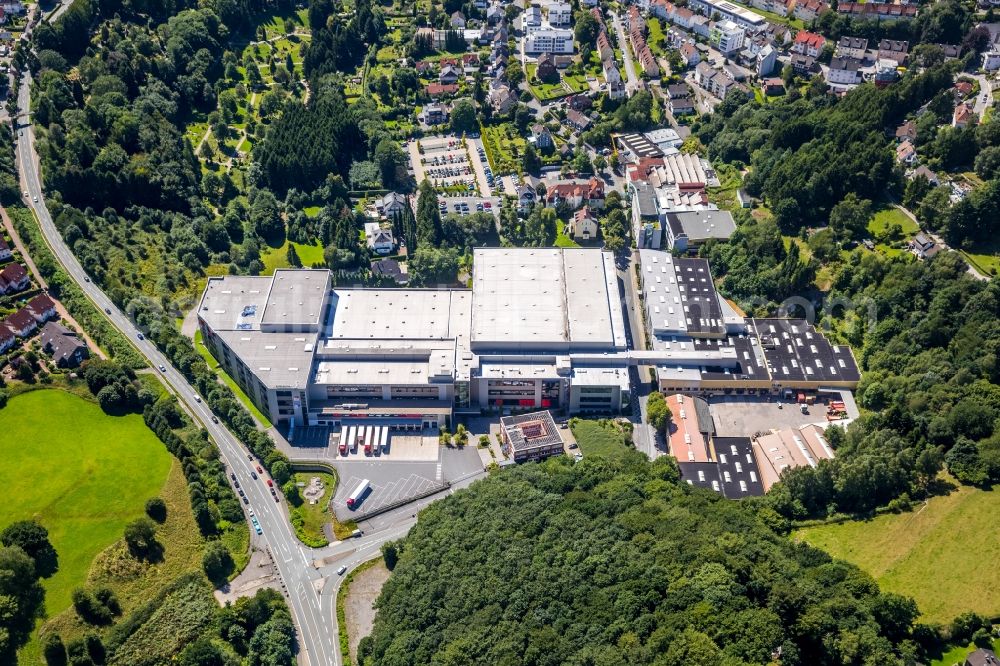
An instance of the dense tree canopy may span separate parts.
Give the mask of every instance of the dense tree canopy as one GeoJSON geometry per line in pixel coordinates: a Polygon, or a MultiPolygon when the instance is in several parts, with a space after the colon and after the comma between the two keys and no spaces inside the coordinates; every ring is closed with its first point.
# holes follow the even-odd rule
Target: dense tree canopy
{"type": "Polygon", "coordinates": [[[563,458],[503,471],[427,508],[403,544],[399,560],[380,597],[372,639],[361,646],[365,663],[387,666],[435,664],[654,664],[663,666],[768,664],[779,648],[783,666],[842,664],[902,664],[918,655],[908,639],[917,610],[913,601],[880,592],[870,576],[815,549],[775,533],[747,506],[679,482],[677,468],[669,457],[650,463],[633,453],[620,463],[591,457],[575,465],[563,458]]]}

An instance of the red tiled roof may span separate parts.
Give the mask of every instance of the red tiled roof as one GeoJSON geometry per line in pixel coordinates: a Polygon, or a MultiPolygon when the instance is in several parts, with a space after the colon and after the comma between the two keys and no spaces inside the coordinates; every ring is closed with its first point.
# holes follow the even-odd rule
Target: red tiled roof
{"type": "Polygon", "coordinates": [[[795,44],[804,44],[812,47],[818,50],[823,48],[826,39],[821,35],[805,31],[799,31],[794,40],[795,44]]]}
{"type": "Polygon", "coordinates": [[[434,96],[444,94],[452,94],[458,91],[459,87],[457,84],[448,84],[432,83],[427,85],[426,90],[429,95],[434,96]]]}

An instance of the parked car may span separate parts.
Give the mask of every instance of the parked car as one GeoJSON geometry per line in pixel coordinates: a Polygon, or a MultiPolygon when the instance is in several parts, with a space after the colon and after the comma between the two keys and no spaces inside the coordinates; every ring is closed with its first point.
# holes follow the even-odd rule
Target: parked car
{"type": "Polygon", "coordinates": [[[262,467],[260,465],[256,465],[256,469],[258,473],[263,473],[262,467]]]}
{"type": "Polygon", "coordinates": [[[267,479],[266,482],[268,486],[269,487],[273,487],[273,483],[271,479],[267,479]]]}

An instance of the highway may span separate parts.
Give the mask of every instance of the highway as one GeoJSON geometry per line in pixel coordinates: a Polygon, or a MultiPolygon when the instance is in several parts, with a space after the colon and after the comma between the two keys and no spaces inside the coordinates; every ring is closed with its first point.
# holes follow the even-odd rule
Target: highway
{"type": "Polygon", "coordinates": [[[244,511],[252,508],[263,530],[259,537],[250,526],[252,546],[270,553],[298,632],[298,663],[313,666],[340,666],[342,659],[339,649],[335,608],[336,593],[342,580],[335,572],[341,565],[351,569],[378,554],[384,542],[402,537],[416,521],[414,507],[422,507],[449,491],[381,517],[375,531],[360,538],[332,544],[323,549],[312,549],[300,544],[288,521],[284,500],[277,502],[271,497],[265,483],[266,472],[256,481],[250,478],[257,465],[246,449],[222,424],[213,422],[211,411],[184,377],[148,339],[139,339],[140,332],[135,325],[88,276],[55,227],[45,203],[33,130],[26,111],[30,108],[30,76],[25,74],[18,96],[19,109],[15,121],[17,160],[27,204],[35,211],[45,238],[61,265],[93,302],[107,314],[107,318],[127,337],[158,372],[189,413],[206,428],[218,447],[229,472],[235,473],[249,500],[244,511]]]}

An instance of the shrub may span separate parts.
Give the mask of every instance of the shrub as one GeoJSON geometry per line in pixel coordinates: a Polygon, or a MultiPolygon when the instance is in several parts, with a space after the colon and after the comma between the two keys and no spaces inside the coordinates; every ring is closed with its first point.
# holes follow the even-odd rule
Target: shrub
{"type": "Polygon", "coordinates": [[[160,524],[164,523],[167,517],[167,509],[165,501],[161,498],[155,497],[148,500],[145,505],[145,511],[147,515],[150,518],[160,524]]]}
{"type": "Polygon", "coordinates": [[[203,568],[207,577],[216,585],[220,585],[225,582],[233,571],[235,567],[232,557],[225,545],[219,541],[210,541],[207,546],[203,558],[203,568]]]}

